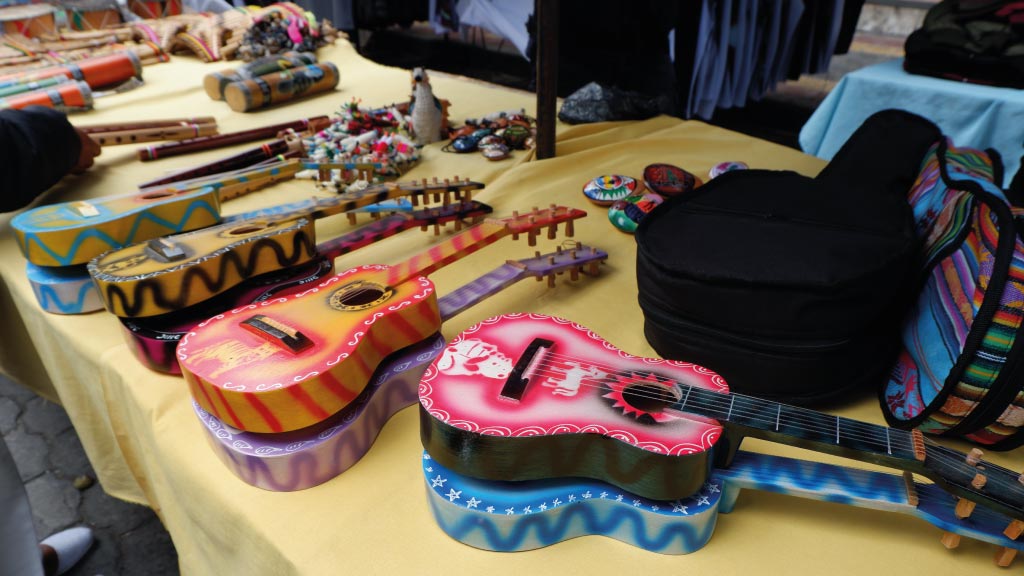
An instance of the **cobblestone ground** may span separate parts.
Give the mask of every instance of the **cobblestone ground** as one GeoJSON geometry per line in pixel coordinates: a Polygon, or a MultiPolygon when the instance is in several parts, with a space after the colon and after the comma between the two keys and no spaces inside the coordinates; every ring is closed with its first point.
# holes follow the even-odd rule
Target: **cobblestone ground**
{"type": "Polygon", "coordinates": [[[95,474],[67,415],[61,407],[45,400],[6,378],[0,376],[0,431],[11,452],[27,491],[34,515],[35,531],[40,538],[72,526],[85,525],[93,529],[97,541],[82,561],[66,574],[70,576],[169,576],[178,574],[177,555],[170,537],[157,517],[149,508],[125,502],[107,495],[95,479],[95,474]]]}

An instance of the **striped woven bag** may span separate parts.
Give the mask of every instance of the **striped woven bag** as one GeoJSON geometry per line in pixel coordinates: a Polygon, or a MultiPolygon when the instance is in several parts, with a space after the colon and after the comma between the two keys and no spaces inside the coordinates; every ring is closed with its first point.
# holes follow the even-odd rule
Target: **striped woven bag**
{"type": "Polygon", "coordinates": [[[1024,337],[1024,248],[1015,211],[996,182],[1002,182],[1002,166],[996,152],[954,147],[948,140],[939,140],[929,152],[908,199],[913,208],[918,233],[923,240],[922,285],[916,304],[911,308],[902,330],[903,348],[880,398],[883,410],[891,426],[917,429],[930,434],[961,437],[994,449],[1010,449],[1024,443],[1024,337]]]}

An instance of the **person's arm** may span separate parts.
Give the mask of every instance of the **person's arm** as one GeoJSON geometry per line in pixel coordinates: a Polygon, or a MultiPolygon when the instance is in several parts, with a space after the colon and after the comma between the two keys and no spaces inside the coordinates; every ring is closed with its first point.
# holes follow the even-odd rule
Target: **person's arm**
{"type": "Polygon", "coordinates": [[[34,106],[20,110],[6,109],[0,111],[0,212],[15,210],[27,205],[72,170],[81,171],[86,169],[92,164],[92,158],[100,152],[93,142],[84,142],[88,137],[76,130],[68,121],[65,114],[48,108],[34,106]]]}

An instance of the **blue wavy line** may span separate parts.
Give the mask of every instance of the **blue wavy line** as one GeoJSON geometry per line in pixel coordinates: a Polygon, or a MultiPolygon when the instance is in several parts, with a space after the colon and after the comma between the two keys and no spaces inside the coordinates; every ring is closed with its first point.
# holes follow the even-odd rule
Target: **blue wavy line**
{"type": "Polygon", "coordinates": [[[433,513],[440,527],[453,538],[463,542],[475,531],[479,531],[485,539],[487,548],[497,551],[519,551],[536,547],[525,542],[533,535],[541,546],[548,546],[580,535],[600,535],[614,538],[650,551],[657,552],[668,549],[677,539],[682,547],[682,553],[694,552],[706,544],[714,531],[715,523],[714,518],[698,527],[683,522],[671,523],[652,538],[648,537],[644,528],[646,521],[642,514],[626,503],[608,512],[606,520],[599,517],[592,505],[586,504],[573,505],[562,511],[554,523],[544,512],[521,517],[515,524],[511,533],[504,537],[499,526],[481,513],[461,513],[457,522],[447,523],[440,512],[436,498],[432,496],[430,502],[433,513]],[[614,533],[624,524],[628,524],[629,534],[628,539],[614,533]],[[582,522],[583,533],[569,531],[576,519],[582,522]]]}
{"type": "Polygon", "coordinates": [[[52,311],[55,309],[66,314],[75,314],[83,312],[84,302],[90,291],[95,290],[95,285],[91,282],[87,282],[82,285],[79,290],[76,301],[66,305],[61,300],[58,294],[52,287],[39,285],[35,286],[37,298],[41,307],[45,310],[52,311]]]}
{"type": "Polygon", "coordinates": [[[192,216],[194,212],[204,209],[216,219],[220,218],[218,211],[206,201],[197,200],[191,203],[177,224],[151,214],[148,210],[138,215],[135,219],[123,244],[107,234],[94,228],[90,228],[81,232],[72,243],[67,255],[62,256],[50,248],[39,238],[37,233],[26,231],[24,245],[26,254],[29,253],[29,246],[31,242],[37,244],[41,250],[48,254],[61,265],[69,265],[73,262],[79,248],[86,239],[94,237],[106,243],[114,250],[135,243],[135,237],[141,224],[147,220],[167,228],[173,233],[181,231],[184,225],[192,216]]]}

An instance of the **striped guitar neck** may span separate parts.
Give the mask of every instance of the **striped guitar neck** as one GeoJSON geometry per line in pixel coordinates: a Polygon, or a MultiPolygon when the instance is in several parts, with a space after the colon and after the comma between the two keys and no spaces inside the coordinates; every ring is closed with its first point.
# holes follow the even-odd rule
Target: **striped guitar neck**
{"type": "Polygon", "coordinates": [[[440,226],[452,222],[457,230],[465,219],[481,219],[492,211],[489,205],[473,201],[452,204],[446,207],[424,209],[388,216],[360,227],[356,230],[317,244],[317,257],[305,265],[288,267],[251,278],[215,297],[198,304],[167,314],[141,318],[122,318],[121,322],[130,348],[142,364],[155,371],[177,375],[181,373],[175,354],[175,348],[182,337],[206,319],[237,307],[293,294],[320,283],[333,272],[333,260],[342,255],[347,254],[408,229],[419,227],[424,230],[433,225],[438,235],[440,226]]]}
{"type": "Polygon", "coordinates": [[[214,225],[221,221],[220,205],[223,201],[292,177],[302,168],[297,159],[266,165],[192,182],[184,182],[134,193],[42,206],[19,213],[11,221],[18,245],[29,262],[42,266],[69,266],[83,264],[102,253],[153,238],[214,225]]]}
{"type": "Polygon", "coordinates": [[[566,235],[572,235],[571,221],[586,215],[583,211],[557,206],[499,220],[487,220],[396,266],[364,266],[343,272],[304,292],[251,307],[237,309],[203,323],[181,340],[176,353],[193,395],[203,408],[236,428],[257,432],[284,432],[315,424],[348,405],[365,387],[372,372],[388,354],[418,342],[441,329],[434,285],[424,276],[507,235],[528,234],[531,240],[545,227],[553,238],[558,223],[566,223],[566,235]]]}
{"type": "Polygon", "coordinates": [[[582,476],[607,481],[646,498],[671,500],[692,495],[705,481],[712,462],[727,469],[743,437],[754,437],[893,468],[924,476],[958,499],[957,517],[968,518],[977,504],[1014,521],[1007,529],[1016,538],[1024,528],[1024,489],[1019,474],[980,460],[979,451],[966,454],[927,442],[919,431],[902,431],[729,392],[719,375],[696,365],[629,356],[578,324],[540,315],[512,315],[488,319],[458,336],[424,378],[421,389],[422,442],[435,460],[459,473],[483,479],[529,480],[547,477],[582,476]],[[472,371],[490,359],[504,359],[501,370],[472,371]],[[597,439],[615,438],[614,450],[597,439]]]}
{"type": "Polygon", "coordinates": [[[483,185],[473,181],[446,181],[436,183],[423,182],[381,185],[355,193],[288,204],[234,218],[230,222],[183,234],[155,239],[106,253],[92,260],[87,266],[106,308],[116,316],[124,318],[160,315],[200,303],[228,290],[250,278],[284,268],[306,264],[316,256],[315,219],[400,197],[444,196],[444,206],[449,206],[452,194],[463,201],[483,185]]]}
{"type": "MultiPolygon", "coordinates": [[[[252,433],[231,427],[193,402],[193,406],[207,433],[207,439],[222,462],[244,482],[271,491],[294,491],[312,487],[332,479],[352,466],[372,448],[375,438],[393,414],[415,403],[420,379],[429,364],[444,349],[444,337],[437,333],[414,345],[397,351],[380,364],[362,393],[349,405],[319,423],[299,430],[277,434],[252,433]]],[[[442,321],[446,321],[513,284],[528,278],[548,278],[550,287],[556,275],[566,274],[574,281],[582,274],[596,276],[607,252],[574,244],[566,249],[525,259],[511,260],[467,284],[438,299],[438,308],[442,321]]]]}

